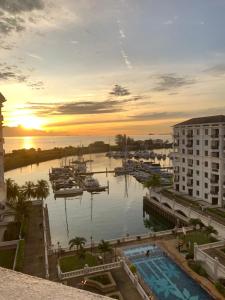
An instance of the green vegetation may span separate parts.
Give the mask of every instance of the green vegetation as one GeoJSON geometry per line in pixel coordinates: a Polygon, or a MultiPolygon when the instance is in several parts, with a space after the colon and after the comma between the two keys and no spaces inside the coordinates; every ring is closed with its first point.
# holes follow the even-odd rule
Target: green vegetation
{"type": "Polygon", "coordinates": [[[111,283],[110,279],[108,275],[109,274],[101,274],[103,275],[99,275],[89,276],[88,279],[97,281],[98,282],[104,285],[107,285],[111,283]]]}
{"type": "Polygon", "coordinates": [[[150,178],[149,180],[144,183],[144,187],[149,188],[154,188],[152,189],[159,187],[163,186],[162,185],[161,178],[159,174],[153,174],[150,178]]]}
{"type": "Polygon", "coordinates": [[[15,255],[16,249],[3,249],[5,250],[0,250],[0,266],[6,268],[11,269],[13,268],[13,264],[15,255]]]}
{"type": "Polygon", "coordinates": [[[63,272],[67,272],[78,269],[83,269],[86,264],[91,267],[96,265],[98,264],[97,259],[97,258],[90,253],[86,253],[85,258],[86,259],[80,259],[78,255],[71,256],[67,256],[60,258],[59,263],[60,263],[60,267],[62,271],[63,272]]]}
{"type": "Polygon", "coordinates": [[[187,245],[190,243],[191,247],[192,250],[195,242],[196,243],[199,245],[215,242],[217,241],[216,239],[208,235],[209,234],[205,231],[195,231],[187,234],[183,237],[184,241],[187,245]]]}
{"type": "Polygon", "coordinates": [[[104,260],[105,260],[105,256],[107,252],[111,252],[112,250],[112,248],[109,242],[104,240],[101,240],[101,241],[98,246],[98,248],[100,251],[101,252],[102,252],[104,256],[104,260]]]}
{"type": "Polygon", "coordinates": [[[15,271],[16,269],[16,271],[20,271],[21,272],[23,270],[24,256],[25,241],[24,240],[20,240],[19,243],[16,261],[15,271]]]}
{"type": "Polygon", "coordinates": [[[78,250],[82,248],[85,244],[86,243],[86,239],[83,237],[76,237],[74,238],[69,241],[69,246],[71,250],[75,245],[76,247],[77,253],[78,251],[78,250]]]}
{"type": "Polygon", "coordinates": [[[204,268],[202,266],[200,262],[191,260],[192,261],[188,261],[188,264],[191,269],[195,272],[201,276],[206,277],[204,278],[208,278],[208,275],[204,268]]]}
{"type": "Polygon", "coordinates": [[[215,286],[216,288],[221,294],[222,295],[225,297],[225,283],[223,278],[219,278],[221,279],[217,279],[219,280],[215,282],[215,286]]]}
{"type": "Polygon", "coordinates": [[[130,266],[130,271],[134,274],[136,274],[137,270],[136,266],[133,264],[131,265],[130,266]]]}
{"type": "Polygon", "coordinates": [[[202,221],[200,219],[196,218],[197,219],[191,218],[189,221],[189,225],[195,226],[195,228],[198,224],[200,228],[204,227],[204,225],[202,221]]]}

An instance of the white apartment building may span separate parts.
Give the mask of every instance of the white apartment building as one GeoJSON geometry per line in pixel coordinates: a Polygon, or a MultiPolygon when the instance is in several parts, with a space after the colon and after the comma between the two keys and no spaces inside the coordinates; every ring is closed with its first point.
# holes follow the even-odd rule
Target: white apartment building
{"type": "Polygon", "coordinates": [[[182,193],[186,194],[195,198],[204,200],[213,205],[225,206],[225,115],[217,115],[219,116],[214,116],[195,118],[186,121],[175,125],[174,128],[174,153],[173,157],[174,177],[174,189],[182,193]]]}

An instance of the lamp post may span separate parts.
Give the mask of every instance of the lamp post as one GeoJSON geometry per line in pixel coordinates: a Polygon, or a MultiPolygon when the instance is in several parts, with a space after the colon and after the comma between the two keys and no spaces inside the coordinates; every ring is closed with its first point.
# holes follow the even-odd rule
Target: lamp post
{"type": "Polygon", "coordinates": [[[92,244],[93,238],[94,237],[90,236],[91,244],[91,254],[93,251],[93,245],[92,244]]]}

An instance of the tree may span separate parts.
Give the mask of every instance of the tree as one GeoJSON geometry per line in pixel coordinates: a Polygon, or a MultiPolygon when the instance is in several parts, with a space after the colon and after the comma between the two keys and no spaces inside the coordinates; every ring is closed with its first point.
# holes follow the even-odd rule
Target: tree
{"type": "Polygon", "coordinates": [[[20,190],[20,189],[17,183],[15,183],[11,178],[7,178],[9,179],[6,179],[6,184],[7,194],[7,198],[8,202],[10,202],[16,199],[19,194],[20,190]]]}
{"type": "Polygon", "coordinates": [[[111,252],[112,250],[111,246],[109,242],[104,240],[101,240],[101,241],[98,246],[98,249],[102,252],[104,257],[104,262],[105,260],[105,256],[106,252],[111,252]]]}
{"type": "Polygon", "coordinates": [[[26,181],[23,187],[22,186],[23,193],[30,201],[32,197],[33,198],[34,198],[36,193],[35,192],[35,187],[34,183],[30,181],[26,181]]]}
{"type": "Polygon", "coordinates": [[[37,198],[42,200],[42,201],[48,197],[49,193],[49,186],[47,181],[45,180],[39,180],[37,183],[35,190],[35,193],[37,198]]]}
{"type": "Polygon", "coordinates": [[[18,198],[13,199],[10,204],[11,208],[15,211],[15,218],[18,222],[22,223],[24,219],[25,218],[29,216],[29,211],[30,201],[28,201],[26,196],[21,192],[20,191],[17,197],[18,198]]]}
{"type": "Polygon", "coordinates": [[[144,183],[144,187],[148,188],[150,191],[150,187],[152,189],[158,188],[156,187],[160,187],[162,186],[161,179],[160,175],[156,174],[153,174],[150,178],[149,180],[144,183]]]}
{"type": "Polygon", "coordinates": [[[192,218],[189,220],[189,224],[196,227],[198,224],[200,228],[204,227],[204,225],[202,221],[200,219],[196,218],[192,218]]]}
{"type": "Polygon", "coordinates": [[[205,229],[206,234],[209,236],[210,234],[214,234],[217,235],[218,233],[218,232],[214,227],[210,226],[206,226],[205,229]]]}
{"type": "Polygon", "coordinates": [[[85,244],[86,243],[86,239],[83,237],[76,237],[72,239],[69,242],[70,249],[72,249],[75,245],[76,247],[77,252],[78,254],[78,250],[82,248],[85,244]]]}

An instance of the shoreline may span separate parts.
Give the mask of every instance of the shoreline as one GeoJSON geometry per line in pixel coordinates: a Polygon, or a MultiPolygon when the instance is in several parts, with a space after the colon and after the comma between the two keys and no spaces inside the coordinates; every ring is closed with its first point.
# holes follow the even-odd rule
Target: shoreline
{"type": "MultiPolygon", "coordinates": [[[[120,148],[117,146],[112,146],[105,144],[101,148],[95,147],[89,147],[91,146],[81,148],[79,147],[75,147],[69,146],[62,148],[55,147],[55,148],[47,150],[35,149],[33,148],[29,149],[25,149],[13,150],[12,153],[6,153],[4,159],[5,159],[4,168],[5,172],[36,164],[57,159],[61,159],[65,157],[89,154],[104,153],[111,151],[120,151],[120,148]]],[[[157,147],[150,147],[149,150],[168,149],[172,148],[170,144],[166,145],[161,145],[157,147]]],[[[133,147],[128,151],[136,151],[137,149],[133,147]]]]}

